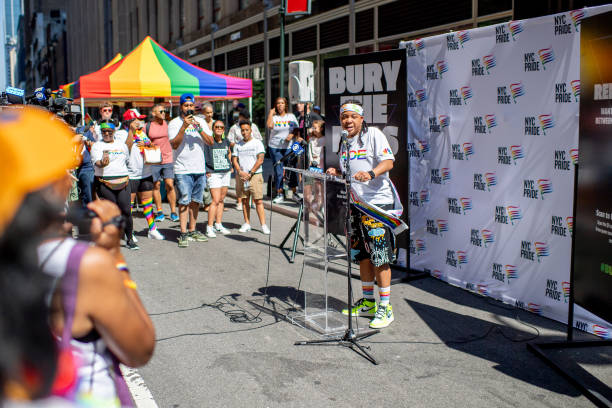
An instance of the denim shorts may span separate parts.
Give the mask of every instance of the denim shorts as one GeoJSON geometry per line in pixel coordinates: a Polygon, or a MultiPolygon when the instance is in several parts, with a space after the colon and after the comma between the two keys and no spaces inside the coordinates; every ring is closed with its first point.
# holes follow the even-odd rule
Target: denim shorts
{"type": "Polygon", "coordinates": [[[192,201],[201,204],[203,203],[203,194],[206,183],[206,175],[202,173],[202,174],[175,174],[176,183],[179,193],[179,199],[178,201],[179,205],[189,205],[192,201]]]}
{"type": "Polygon", "coordinates": [[[162,179],[174,179],[174,167],[173,163],[169,163],[165,164],[151,165],[153,181],[156,182],[162,179]]]}

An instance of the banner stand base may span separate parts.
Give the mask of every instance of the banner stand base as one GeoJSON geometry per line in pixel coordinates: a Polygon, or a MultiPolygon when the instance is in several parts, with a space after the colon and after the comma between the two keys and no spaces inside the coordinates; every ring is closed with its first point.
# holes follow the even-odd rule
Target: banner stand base
{"type": "Polygon", "coordinates": [[[528,343],[527,348],[539,358],[564,377],[582,393],[586,397],[597,406],[606,408],[612,406],[612,389],[602,382],[598,388],[606,388],[607,393],[603,394],[595,390],[575,377],[564,367],[555,361],[555,360],[545,353],[545,350],[556,349],[564,349],[590,347],[612,347],[612,340],[590,340],[586,341],[565,341],[542,343],[528,343]]]}

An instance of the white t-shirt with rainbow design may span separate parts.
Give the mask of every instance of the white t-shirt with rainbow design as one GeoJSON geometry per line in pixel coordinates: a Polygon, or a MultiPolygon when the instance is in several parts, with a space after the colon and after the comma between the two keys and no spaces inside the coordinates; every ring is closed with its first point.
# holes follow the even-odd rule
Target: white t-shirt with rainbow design
{"type": "Polygon", "coordinates": [[[287,113],[282,116],[277,115],[273,115],[273,122],[274,126],[270,132],[270,137],[268,142],[268,146],[273,148],[284,149],[289,148],[289,142],[286,141],[286,139],[293,128],[298,126],[298,122],[295,116],[291,113],[287,113]]]}
{"type": "MultiPolygon", "coordinates": [[[[383,160],[394,160],[394,156],[386,137],[383,132],[374,127],[370,126],[367,131],[361,136],[362,144],[360,144],[358,135],[348,139],[349,145],[350,168],[351,176],[360,171],[368,172],[374,168],[383,160]]],[[[371,204],[381,205],[384,204],[394,204],[394,197],[393,188],[387,172],[367,182],[359,182],[352,178],[352,187],[363,200],[371,204]]],[[[340,167],[344,173],[344,164],[346,153],[342,145],[340,151],[340,167]]]]}

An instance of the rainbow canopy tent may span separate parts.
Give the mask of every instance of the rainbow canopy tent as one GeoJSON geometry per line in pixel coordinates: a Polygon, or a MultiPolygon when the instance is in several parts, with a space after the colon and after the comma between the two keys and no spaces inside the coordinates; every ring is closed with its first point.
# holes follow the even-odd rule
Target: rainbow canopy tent
{"type": "MultiPolygon", "coordinates": [[[[68,98],[75,98],[75,91],[78,87],[78,81],[74,81],[64,85],[59,86],[64,92],[64,96],[68,98]]],[[[117,53],[110,61],[101,68],[101,71],[111,66],[123,58],[123,56],[121,53],[117,53]]]]}
{"type": "Polygon", "coordinates": [[[193,65],[179,58],[168,51],[161,46],[148,35],[137,47],[117,63],[90,74],[82,76],[75,85],[75,95],[82,98],[125,99],[135,100],[156,97],[162,97],[166,98],[177,97],[184,93],[192,93],[197,97],[212,99],[230,99],[247,98],[252,96],[252,81],[248,79],[238,78],[212,72],[193,65]]]}

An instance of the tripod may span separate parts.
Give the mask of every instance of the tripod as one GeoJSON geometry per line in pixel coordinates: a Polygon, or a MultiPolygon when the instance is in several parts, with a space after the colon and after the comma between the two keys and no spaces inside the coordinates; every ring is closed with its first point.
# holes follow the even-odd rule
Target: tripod
{"type": "Polygon", "coordinates": [[[358,341],[378,333],[379,329],[359,334],[355,334],[352,324],[352,309],[353,305],[352,292],[352,277],[351,270],[352,266],[350,246],[350,238],[352,234],[350,197],[351,187],[350,158],[347,135],[343,132],[342,137],[342,144],[346,153],[345,160],[346,221],[347,243],[347,282],[348,320],[348,327],[344,334],[340,337],[326,339],[305,341],[297,341],[293,345],[312,345],[334,343],[351,349],[375,365],[378,364],[377,360],[370,354],[366,351],[366,347],[360,345],[358,341]]]}

